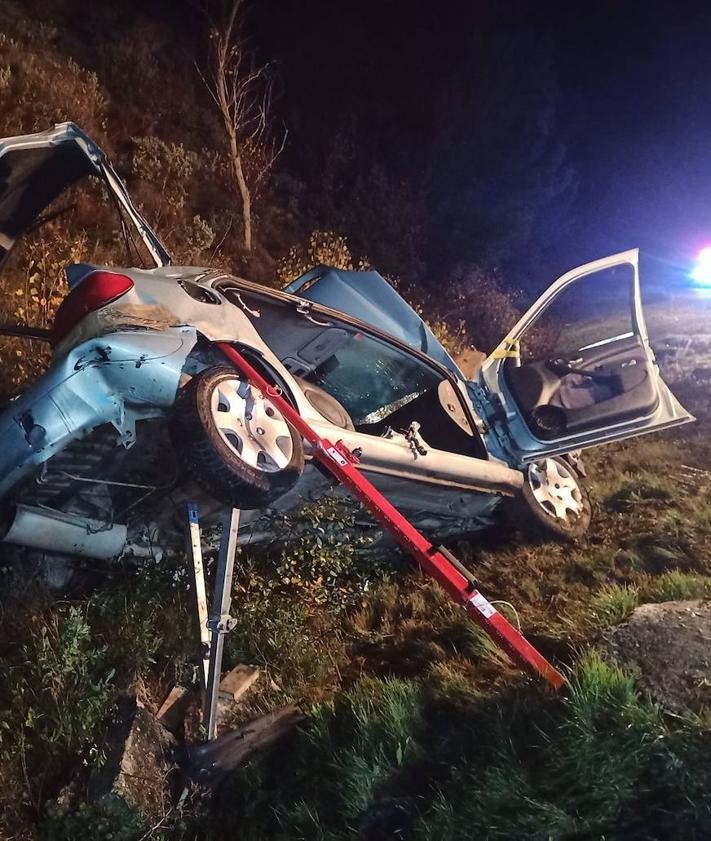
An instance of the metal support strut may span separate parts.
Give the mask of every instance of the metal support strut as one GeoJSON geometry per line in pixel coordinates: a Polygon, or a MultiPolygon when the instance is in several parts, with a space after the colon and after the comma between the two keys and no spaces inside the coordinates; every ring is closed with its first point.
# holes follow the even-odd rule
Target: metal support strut
{"type": "Polygon", "coordinates": [[[313,456],[361,501],[375,519],[395,537],[402,547],[412,555],[422,568],[436,580],[452,598],[463,606],[469,615],[519,666],[537,673],[558,690],[566,680],[493,606],[476,587],[473,577],[454,556],[435,547],[398,511],[358,469],[358,460],[340,440],[334,444],[318,435],[281,394],[281,390],[265,380],[236,349],[226,342],[219,342],[215,344],[222,353],[252,385],[262,391],[290,424],[311,446],[313,456]]]}
{"type": "Polygon", "coordinates": [[[230,615],[232,585],[240,515],[239,509],[232,509],[224,519],[211,609],[208,616],[206,591],[197,506],[190,503],[188,510],[197,609],[202,655],[201,681],[204,694],[203,711],[203,723],[207,741],[216,738],[217,705],[224,647],[224,635],[234,627],[235,621],[230,615]]]}

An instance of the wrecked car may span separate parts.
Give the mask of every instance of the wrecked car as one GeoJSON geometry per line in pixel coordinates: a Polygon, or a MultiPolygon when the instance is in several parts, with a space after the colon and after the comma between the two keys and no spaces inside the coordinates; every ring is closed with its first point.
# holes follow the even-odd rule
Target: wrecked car
{"type": "Polygon", "coordinates": [[[375,485],[421,529],[437,537],[466,536],[492,523],[499,507],[508,507],[518,526],[543,535],[571,538],[583,535],[591,522],[590,502],[573,455],[584,448],[666,428],[692,420],[661,379],[647,335],[641,304],[637,250],[630,250],[576,268],[555,281],[510,330],[473,379],[468,379],[424,322],[385,279],[374,271],[352,272],[319,265],[281,290],[269,289],[217,269],[176,266],[131,199],[102,150],[73,123],[63,123],[45,132],[0,140],[0,245],[4,255],[63,191],[87,176],[101,180],[122,216],[122,226],[131,225],[154,265],[148,268],[72,264],[65,267],[69,293],[59,307],[50,336],[54,356],[50,368],[0,413],[0,538],[6,542],[52,552],[106,559],[128,554],[150,556],[180,537],[187,501],[197,501],[206,515],[232,505],[244,510],[239,539],[256,541],[270,536],[267,517],[334,490],[329,480],[313,464],[309,450],[266,395],[242,380],[213,345],[229,341],[280,391],[321,436],[342,442],[359,456],[361,469],[375,485]]]}

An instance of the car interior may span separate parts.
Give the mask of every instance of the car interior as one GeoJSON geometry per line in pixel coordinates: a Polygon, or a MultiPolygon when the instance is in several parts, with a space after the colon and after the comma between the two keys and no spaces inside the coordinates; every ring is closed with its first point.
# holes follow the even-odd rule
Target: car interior
{"type": "Polygon", "coordinates": [[[216,286],[231,302],[245,310],[259,334],[299,383],[307,399],[322,416],[339,427],[377,436],[388,436],[390,431],[405,432],[416,420],[422,439],[432,448],[479,458],[487,458],[486,451],[477,431],[473,427],[456,389],[438,370],[405,350],[365,333],[349,323],[308,307],[300,310],[290,303],[278,301],[225,281],[216,286]]]}
{"type": "Polygon", "coordinates": [[[651,414],[656,408],[658,399],[653,362],[635,326],[633,277],[630,266],[621,266],[580,279],[562,293],[522,337],[521,352],[526,359],[507,358],[503,366],[505,383],[533,434],[542,440],[552,440],[579,433],[593,427],[604,427],[651,414]]]}

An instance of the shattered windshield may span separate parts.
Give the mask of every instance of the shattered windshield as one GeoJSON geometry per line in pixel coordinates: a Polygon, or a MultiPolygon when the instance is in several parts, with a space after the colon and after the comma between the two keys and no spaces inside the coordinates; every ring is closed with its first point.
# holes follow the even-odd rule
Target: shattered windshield
{"type": "Polygon", "coordinates": [[[436,372],[416,358],[397,348],[362,333],[357,333],[339,349],[304,378],[310,382],[322,388],[340,402],[356,424],[373,423],[385,417],[429,389],[437,387],[441,378],[436,372]]]}
{"type": "Polygon", "coordinates": [[[347,412],[355,425],[376,423],[428,390],[438,387],[443,375],[406,349],[399,348],[364,331],[333,313],[312,315],[295,308],[293,301],[278,301],[241,287],[236,289],[229,281],[216,287],[247,315],[261,337],[288,370],[310,383],[321,388],[337,400],[347,412]]]}

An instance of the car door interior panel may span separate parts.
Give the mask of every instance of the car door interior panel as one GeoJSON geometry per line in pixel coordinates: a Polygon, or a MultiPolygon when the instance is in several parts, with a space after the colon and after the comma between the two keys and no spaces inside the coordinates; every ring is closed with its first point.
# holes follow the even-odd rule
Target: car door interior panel
{"type": "Polygon", "coordinates": [[[530,361],[517,367],[511,359],[504,366],[505,381],[532,432],[543,440],[576,433],[601,424],[623,423],[631,418],[649,415],[657,408],[658,396],[655,381],[654,363],[650,359],[639,336],[634,335],[576,352],[569,358],[530,361]]]}

